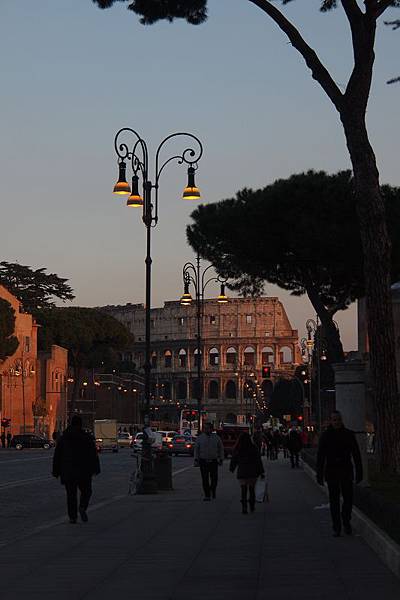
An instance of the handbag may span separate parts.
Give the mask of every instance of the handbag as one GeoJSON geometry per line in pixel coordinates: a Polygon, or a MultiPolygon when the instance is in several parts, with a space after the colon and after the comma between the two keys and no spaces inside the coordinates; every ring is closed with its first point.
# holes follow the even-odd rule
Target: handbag
{"type": "Polygon", "coordinates": [[[255,490],[255,496],[256,502],[269,502],[269,494],[268,483],[267,479],[264,479],[258,478],[256,483],[255,490]]]}

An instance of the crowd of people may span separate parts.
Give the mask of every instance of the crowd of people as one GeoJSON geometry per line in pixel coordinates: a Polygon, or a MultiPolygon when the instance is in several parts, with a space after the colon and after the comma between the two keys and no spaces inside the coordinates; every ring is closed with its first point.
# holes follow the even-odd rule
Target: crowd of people
{"type": "MultiPolygon", "coordinates": [[[[331,416],[330,424],[320,437],[317,456],[317,481],[321,486],[326,482],[328,487],[333,533],[336,537],[340,536],[343,527],[345,534],[352,535],[351,519],[354,481],[360,483],[363,477],[362,461],[355,434],[344,426],[341,415],[338,411],[334,411],[331,416]]],[[[263,456],[272,461],[277,460],[281,451],[285,459],[290,459],[291,469],[297,469],[300,465],[300,454],[304,444],[301,430],[294,426],[289,429],[264,430],[260,425],[253,430],[252,435],[248,432],[241,433],[233,450],[229,468],[231,472],[235,473],[240,487],[240,499],[243,515],[256,510],[256,483],[266,477],[263,456]]],[[[78,513],[84,523],[88,520],[87,510],[92,492],[92,477],[100,472],[100,465],[93,437],[83,429],[81,417],[74,415],[68,428],[57,441],[53,461],[52,473],[65,486],[67,498],[67,510],[70,523],[77,523],[78,513]]],[[[194,465],[200,468],[201,478],[205,502],[215,500],[217,496],[218,468],[223,465],[224,449],[220,435],[215,435],[212,423],[204,423],[203,430],[197,438],[194,453],[194,465]]]]}

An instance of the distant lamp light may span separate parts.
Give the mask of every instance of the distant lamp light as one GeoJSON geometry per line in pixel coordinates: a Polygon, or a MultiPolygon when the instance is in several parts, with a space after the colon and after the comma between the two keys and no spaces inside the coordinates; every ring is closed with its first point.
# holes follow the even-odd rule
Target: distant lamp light
{"type": "Polygon", "coordinates": [[[132,191],[127,201],[127,206],[131,207],[135,207],[138,208],[143,207],[144,202],[142,197],[139,192],[138,185],[138,177],[139,176],[135,175],[132,178],[132,191]]]}
{"type": "Polygon", "coordinates": [[[119,175],[118,180],[114,186],[113,193],[120,195],[129,195],[131,192],[130,187],[126,180],[126,163],[122,160],[119,164],[119,175]]]}
{"type": "Polygon", "coordinates": [[[185,200],[197,200],[201,198],[200,190],[196,187],[195,180],[195,169],[191,165],[188,169],[188,182],[186,188],[184,189],[182,198],[185,200]]]}
{"type": "Polygon", "coordinates": [[[225,285],[223,284],[221,284],[220,294],[217,299],[217,302],[220,304],[228,303],[228,298],[225,293],[225,285]]]}
{"type": "Polygon", "coordinates": [[[321,359],[322,361],[326,361],[327,359],[326,353],[324,349],[322,352],[321,359]]]}

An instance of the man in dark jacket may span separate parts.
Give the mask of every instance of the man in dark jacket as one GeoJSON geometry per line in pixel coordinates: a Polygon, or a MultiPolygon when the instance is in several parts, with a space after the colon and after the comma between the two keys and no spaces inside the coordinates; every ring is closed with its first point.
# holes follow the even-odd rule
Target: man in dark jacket
{"type": "Polygon", "coordinates": [[[291,468],[299,468],[299,454],[302,449],[303,445],[301,437],[299,432],[293,427],[290,431],[287,437],[286,443],[290,454],[291,468]]]}
{"type": "Polygon", "coordinates": [[[321,436],[319,443],[317,459],[317,482],[323,486],[325,478],[328,486],[330,505],[334,537],[340,536],[342,522],[346,534],[351,535],[352,531],[351,524],[351,518],[353,499],[353,484],[354,474],[352,460],[354,464],[356,483],[361,483],[363,476],[362,462],[359,448],[354,433],[344,427],[340,412],[334,411],[331,416],[331,425],[321,436]],[[340,512],[340,494],[343,498],[343,504],[340,512]]]}
{"type": "Polygon", "coordinates": [[[61,483],[65,485],[67,496],[67,506],[70,523],[75,524],[77,521],[78,509],[77,492],[80,491],[79,513],[83,522],[88,522],[87,510],[92,491],[92,476],[100,473],[100,466],[94,439],[82,429],[82,420],[78,415],[74,415],[71,420],[71,424],[65,431],[58,441],[54,453],[52,473],[54,477],[60,477],[61,483]]]}

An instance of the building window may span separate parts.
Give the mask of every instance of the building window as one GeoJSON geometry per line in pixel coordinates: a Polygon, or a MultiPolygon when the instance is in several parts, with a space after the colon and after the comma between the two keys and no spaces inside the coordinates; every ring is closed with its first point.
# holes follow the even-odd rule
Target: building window
{"type": "Polygon", "coordinates": [[[253,347],[246,347],[244,351],[244,364],[247,365],[251,366],[255,366],[255,351],[253,347]]]}
{"type": "Polygon", "coordinates": [[[215,325],[216,323],[216,316],[212,315],[210,317],[210,323],[211,325],[215,325]]]}
{"type": "Polygon", "coordinates": [[[30,352],[30,338],[29,336],[25,336],[24,339],[24,351],[26,352],[30,352]]]}
{"type": "Polygon", "coordinates": [[[235,366],[237,363],[237,352],[235,348],[234,347],[230,347],[227,349],[226,356],[226,362],[227,364],[235,366]]]}
{"type": "Polygon", "coordinates": [[[292,348],[288,346],[283,346],[285,347],[281,347],[279,351],[280,361],[281,364],[288,364],[293,362],[293,355],[292,348]]]}
{"type": "Polygon", "coordinates": [[[252,315],[246,315],[246,322],[247,324],[251,324],[252,322],[252,315]]]}
{"type": "Polygon", "coordinates": [[[199,366],[199,361],[201,365],[201,350],[200,353],[200,357],[197,349],[195,349],[194,352],[194,365],[195,367],[199,366]]]}
{"type": "Polygon", "coordinates": [[[170,350],[166,350],[164,353],[164,364],[165,368],[171,368],[172,366],[172,354],[170,350]]]}
{"type": "Polygon", "coordinates": [[[236,384],[233,380],[229,380],[226,385],[226,398],[229,399],[236,399],[236,384]]]}
{"type": "Polygon", "coordinates": [[[208,395],[209,399],[218,399],[219,393],[219,386],[217,381],[213,380],[211,381],[210,382],[208,388],[208,395]]]}
{"type": "Polygon", "coordinates": [[[183,317],[179,317],[178,320],[178,324],[181,326],[183,326],[185,321],[185,318],[183,317]]]}
{"type": "Polygon", "coordinates": [[[184,368],[186,367],[187,361],[187,354],[185,349],[182,349],[179,351],[178,358],[179,367],[184,368]]]}
{"type": "Polygon", "coordinates": [[[187,397],[187,384],[186,380],[178,380],[176,388],[176,396],[177,400],[185,400],[187,397]]]}
{"type": "Polygon", "coordinates": [[[264,347],[262,350],[262,363],[263,365],[267,365],[273,363],[274,363],[274,351],[272,347],[264,347]]]}
{"type": "Polygon", "coordinates": [[[209,352],[209,362],[210,366],[217,366],[219,363],[219,352],[217,348],[212,348],[209,352]]]}
{"type": "Polygon", "coordinates": [[[156,368],[157,366],[157,356],[156,352],[153,352],[151,358],[151,364],[152,368],[156,368]]]}

